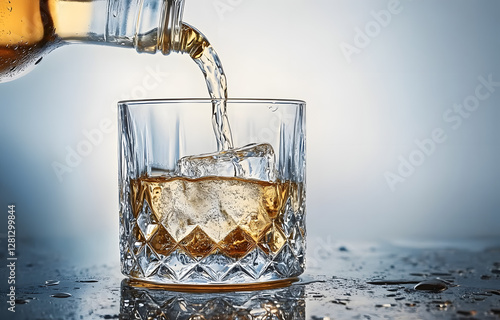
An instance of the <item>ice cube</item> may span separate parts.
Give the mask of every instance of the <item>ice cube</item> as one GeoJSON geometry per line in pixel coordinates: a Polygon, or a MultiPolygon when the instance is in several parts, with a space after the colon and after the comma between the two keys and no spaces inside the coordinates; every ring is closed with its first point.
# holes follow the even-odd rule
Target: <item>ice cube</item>
{"type": "Polygon", "coordinates": [[[177,175],[192,178],[199,178],[208,176],[227,177],[233,177],[266,181],[276,181],[275,156],[274,151],[271,145],[267,144],[249,144],[249,145],[216,153],[198,155],[194,156],[187,156],[180,159],[177,164],[177,175]]]}

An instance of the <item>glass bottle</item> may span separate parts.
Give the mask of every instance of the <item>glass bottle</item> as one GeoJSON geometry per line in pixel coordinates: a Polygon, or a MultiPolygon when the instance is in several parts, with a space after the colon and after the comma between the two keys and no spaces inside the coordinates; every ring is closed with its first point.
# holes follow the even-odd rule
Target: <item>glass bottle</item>
{"type": "Polygon", "coordinates": [[[90,43],[134,48],[139,52],[155,53],[159,51],[166,55],[172,52],[188,52],[193,56],[197,50],[189,45],[196,32],[182,32],[195,29],[181,23],[184,0],[0,0],[0,83],[18,78],[33,69],[47,53],[65,44],[80,43],[90,43]]]}

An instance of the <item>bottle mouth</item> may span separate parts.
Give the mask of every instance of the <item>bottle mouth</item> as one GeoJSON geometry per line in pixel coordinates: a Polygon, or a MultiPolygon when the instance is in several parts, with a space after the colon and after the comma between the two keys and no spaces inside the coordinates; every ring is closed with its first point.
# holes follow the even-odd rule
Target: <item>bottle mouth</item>
{"type": "Polygon", "coordinates": [[[181,35],[182,17],[184,6],[184,0],[164,0],[165,4],[163,8],[162,17],[161,16],[162,22],[160,25],[158,38],[160,39],[159,47],[164,55],[168,55],[170,52],[175,51],[175,49],[181,41],[181,35]]]}

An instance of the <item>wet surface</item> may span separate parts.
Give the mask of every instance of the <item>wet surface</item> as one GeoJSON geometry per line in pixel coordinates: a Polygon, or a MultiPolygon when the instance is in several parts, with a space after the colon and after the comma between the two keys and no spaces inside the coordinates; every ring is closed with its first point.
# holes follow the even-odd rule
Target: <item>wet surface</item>
{"type": "MultiPolygon", "coordinates": [[[[384,318],[417,319],[500,319],[500,239],[495,240],[470,242],[464,241],[451,244],[380,243],[376,244],[345,243],[339,244],[323,239],[309,239],[308,251],[308,269],[300,281],[287,288],[251,292],[198,294],[163,291],[131,286],[119,272],[118,254],[105,254],[93,263],[87,260],[85,264],[66,254],[64,250],[45,252],[47,247],[31,243],[23,247],[16,271],[16,281],[15,314],[7,311],[8,304],[4,302],[0,314],[0,319],[226,319],[240,318],[245,319],[373,319],[384,318]]],[[[2,285],[0,294],[5,297],[9,293],[6,285],[2,285]]],[[[7,280],[7,270],[2,267],[2,277],[7,280]]],[[[0,259],[6,260],[6,256],[0,253],[0,259]]]]}

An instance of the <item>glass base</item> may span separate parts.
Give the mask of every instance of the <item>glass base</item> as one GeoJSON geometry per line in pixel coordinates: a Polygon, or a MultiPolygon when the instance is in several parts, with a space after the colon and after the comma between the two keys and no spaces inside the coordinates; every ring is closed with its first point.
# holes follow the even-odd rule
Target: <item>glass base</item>
{"type": "Polygon", "coordinates": [[[162,290],[182,292],[195,293],[231,292],[236,291],[248,291],[269,290],[287,287],[300,279],[294,276],[294,278],[283,279],[279,280],[262,282],[232,284],[207,284],[203,285],[193,284],[162,284],[154,283],[132,278],[125,281],[127,285],[138,288],[143,288],[155,290],[162,290]]]}

